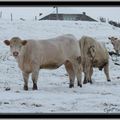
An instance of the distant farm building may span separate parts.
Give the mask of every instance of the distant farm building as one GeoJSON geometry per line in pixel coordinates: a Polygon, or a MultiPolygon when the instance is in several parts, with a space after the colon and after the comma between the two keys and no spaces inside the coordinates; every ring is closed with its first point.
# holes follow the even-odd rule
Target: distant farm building
{"type": "Polygon", "coordinates": [[[84,11],[82,14],[80,14],[76,13],[78,14],[74,13],[70,14],[72,13],[60,13],[60,11],[57,15],[57,13],[51,13],[39,19],[40,20],[67,20],[80,21],[78,20],[85,21],[96,21],[96,22],[98,21],[94,19],[89,16],[88,17],[84,11]]]}

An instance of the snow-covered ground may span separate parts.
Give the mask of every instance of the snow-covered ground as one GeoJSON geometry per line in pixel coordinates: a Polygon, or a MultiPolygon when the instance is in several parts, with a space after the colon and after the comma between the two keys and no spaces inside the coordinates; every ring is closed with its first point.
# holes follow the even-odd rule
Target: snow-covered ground
{"type": "MultiPolygon", "coordinates": [[[[38,84],[38,90],[33,92],[32,87],[32,81],[30,76],[29,83],[29,90],[24,92],[23,88],[23,80],[21,72],[17,65],[16,61],[11,55],[9,49],[3,42],[5,39],[9,39],[14,36],[18,36],[24,39],[34,38],[35,39],[40,39],[51,38],[63,34],[70,33],[76,36],[77,39],[84,35],[87,35],[95,38],[99,41],[104,42],[106,46],[109,51],[114,50],[108,39],[108,36],[113,36],[120,37],[120,29],[112,26],[106,23],[94,22],[72,21],[25,21],[15,20],[17,21],[0,20],[0,113],[110,113],[119,113],[120,111],[120,66],[114,64],[110,56],[110,72],[111,82],[107,82],[104,73],[98,70],[99,69],[94,69],[94,73],[92,77],[93,79],[93,84],[85,84],[82,88],[78,88],[75,80],[75,87],[71,89],[69,87],[69,80],[65,70],[63,66],[55,70],[40,70],[38,84]]],[[[120,63],[118,60],[117,63],[120,63]]]]}

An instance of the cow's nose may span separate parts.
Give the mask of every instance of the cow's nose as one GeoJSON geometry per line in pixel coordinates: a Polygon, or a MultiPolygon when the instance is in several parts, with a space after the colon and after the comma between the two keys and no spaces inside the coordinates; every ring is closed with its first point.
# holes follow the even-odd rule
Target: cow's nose
{"type": "Polygon", "coordinates": [[[18,52],[13,52],[13,56],[17,57],[18,56],[18,52]]]}

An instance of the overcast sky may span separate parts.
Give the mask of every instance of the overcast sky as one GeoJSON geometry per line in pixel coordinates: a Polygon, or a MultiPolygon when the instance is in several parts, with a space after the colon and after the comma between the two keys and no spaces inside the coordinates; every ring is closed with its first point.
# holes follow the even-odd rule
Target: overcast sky
{"type": "MultiPolygon", "coordinates": [[[[79,6],[81,7],[57,7],[59,8],[59,12],[74,13],[79,13],[86,12],[87,15],[93,17],[94,19],[98,19],[100,17],[104,17],[111,20],[116,20],[114,21],[120,22],[120,7],[83,7],[79,6]]],[[[38,16],[40,12],[41,13],[46,14],[48,13],[55,12],[55,8],[51,7],[0,7],[0,11],[2,11],[2,17],[4,18],[8,17],[9,19],[11,12],[13,15],[13,17],[20,18],[20,17],[27,18],[34,18],[34,16],[38,16]]]]}

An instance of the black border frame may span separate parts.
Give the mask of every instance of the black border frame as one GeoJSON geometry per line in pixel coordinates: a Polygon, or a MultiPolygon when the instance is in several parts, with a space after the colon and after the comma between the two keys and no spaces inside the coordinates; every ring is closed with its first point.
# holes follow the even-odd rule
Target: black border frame
{"type": "Polygon", "coordinates": [[[41,1],[42,0],[38,1],[34,1],[36,0],[30,1],[21,1],[17,0],[19,1],[0,1],[0,7],[3,6],[10,7],[8,6],[17,7],[15,6],[19,7],[23,7],[30,6],[28,7],[37,6],[35,7],[39,6],[37,7],[42,6],[55,6],[53,5],[60,6],[87,6],[85,7],[94,6],[101,7],[112,6],[110,7],[115,6],[120,6],[120,1],[98,1],[100,0],[96,1],[88,1],[90,0],[86,1],[88,0],[82,1],[63,1],[65,0],[61,1],[56,1],[58,0],[54,1],[43,1],[45,0],[41,1]]]}
{"type": "MultiPolygon", "coordinates": [[[[76,6],[76,7],[79,6],[91,7],[89,6],[96,7],[120,7],[120,1],[0,1],[0,7],[40,7],[47,6],[45,7],[54,6],[61,6],[65,7],[76,6]]],[[[120,113],[115,114],[113,113],[102,113],[98,114],[94,113],[41,113],[37,114],[31,113],[19,113],[21,114],[13,113],[0,113],[0,118],[11,118],[9,119],[17,118],[21,119],[22,118],[27,118],[31,119],[36,118],[60,118],[58,119],[67,118],[71,119],[76,118],[87,118],[85,119],[90,118],[90,119],[97,118],[110,118],[108,119],[115,118],[120,118],[120,113]]]]}

